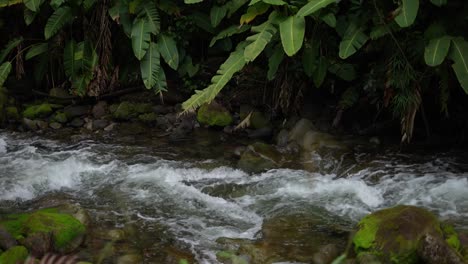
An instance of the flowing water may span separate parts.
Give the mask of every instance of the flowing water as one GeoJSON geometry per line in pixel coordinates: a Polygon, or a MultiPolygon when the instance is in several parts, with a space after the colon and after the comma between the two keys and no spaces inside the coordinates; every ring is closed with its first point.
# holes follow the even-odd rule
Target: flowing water
{"type": "MultiPolygon", "coordinates": [[[[95,219],[119,228],[131,221],[144,233],[150,233],[162,228],[173,235],[176,243],[185,245],[200,263],[216,263],[215,253],[220,247],[217,239],[223,237],[252,239],[257,237],[265,219],[292,214],[318,214],[332,225],[338,222],[351,229],[361,217],[378,209],[400,204],[416,205],[426,207],[444,219],[448,219],[459,228],[468,228],[468,167],[461,156],[450,154],[428,155],[406,155],[383,151],[371,153],[355,151],[352,158],[355,162],[345,165],[316,154],[314,159],[326,164],[322,170],[314,172],[296,169],[278,169],[259,174],[250,175],[235,168],[233,161],[222,154],[231,149],[228,143],[224,145],[207,141],[189,141],[173,143],[157,143],[163,140],[154,140],[135,143],[131,140],[54,140],[23,134],[0,132],[0,214],[33,207],[35,202],[46,197],[63,197],[88,209],[95,219]]],[[[153,244],[149,237],[145,246],[153,244]]],[[[152,258],[148,252],[147,261],[152,258]]]]}

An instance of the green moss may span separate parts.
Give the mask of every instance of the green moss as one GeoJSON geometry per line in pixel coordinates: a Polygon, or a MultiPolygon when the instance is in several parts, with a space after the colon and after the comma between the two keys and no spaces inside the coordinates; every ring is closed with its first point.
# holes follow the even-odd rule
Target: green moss
{"type": "Polygon", "coordinates": [[[28,252],[26,248],[22,246],[14,246],[9,249],[3,253],[0,257],[0,264],[13,264],[22,263],[28,256],[28,252]]]}
{"type": "Polygon", "coordinates": [[[222,263],[241,264],[248,264],[248,262],[243,258],[238,256],[232,251],[220,251],[216,253],[216,255],[217,259],[222,263]]]}
{"type": "Polygon", "coordinates": [[[34,119],[42,117],[46,117],[52,113],[53,111],[53,106],[47,103],[42,103],[44,104],[34,105],[28,106],[23,112],[23,116],[29,119],[34,119]]]}
{"type": "Polygon", "coordinates": [[[198,111],[197,116],[197,120],[202,124],[210,126],[219,126],[221,127],[229,125],[232,123],[233,119],[230,113],[223,107],[217,104],[214,103],[210,104],[206,104],[202,105],[198,111]]]}
{"type": "Polygon", "coordinates": [[[53,120],[54,121],[55,121],[62,124],[66,123],[68,120],[67,115],[63,112],[58,112],[54,115],[53,120]]]}
{"type": "Polygon", "coordinates": [[[83,235],[85,231],[85,226],[76,219],[70,215],[66,214],[39,211],[32,214],[28,218],[25,222],[23,227],[25,233],[30,234],[41,232],[51,233],[53,234],[54,246],[58,251],[64,248],[72,241],[79,236],[83,235]]]}
{"type": "Polygon", "coordinates": [[[137,103],[139,104],[134,104],[134,111],[139,114],[151,113],[152,111],[152,105],[147,103],[137,103]]]}
{"type": "Polygon", "coordinates": [[[454,249],[459,252],[461,249],[461,243],[459,239],[458,235],[454,229],[452,225],[446,224],[442,224],[441,227],[447,242],[449,246],[450,246],[454,249]]]}
{"type": "Polygon", "coordinates": [[[373,246],[378,228],[380,222],[378,218],[372,217],[372,215],[368,215],[359,222],[358,226],[358,230],[353,238],[353,243],[355,247],[355,251],[358,252],[364,249],[366,250],[371,248],[373,246]]]}
{"type": "Polygon", "coordinates": [[[433,214],[424,209],[411,206],[397,206],[395,207],[379,211],[365,217],[358,223],[358,230],[353,238],[354,250],[357,255],[368,253],[379,256],[383,260],[391,260],[391,263],[412,264],[419,263],[419,258],[417,252],[418,246],[422,238],[427,232],[443,234],[438,221],[433,214]]]}
{"type": "Polygon", "coordinates": [[[28,214],[12,214],[1,220],[0,225],[4,227],[8,232],[18,240],[22,237],[26,237],[32,234],[41,232],[52,233],[55,249],[60,251],[68,246],[68,244],[78,237],[85,233],[85,226],[75,218],[68,214],[59,213],[57,209],[50,208],[48,209],[44,209],[28,214]]]}
{"type": "Polygon", "coordinates": [[[8,106],[10,107],[6,107],[6,115],[9,120],[20,120],[21,118],[17,108],[13,106],[8,106]]]}
{"type": "Polygon", "coordinates": [[[138,119],[143,122],[146,123],[154,123],[157,119],[157,115],[154,113],[148,113],[146,114],[142,114],[138,116],[138,119]]]}

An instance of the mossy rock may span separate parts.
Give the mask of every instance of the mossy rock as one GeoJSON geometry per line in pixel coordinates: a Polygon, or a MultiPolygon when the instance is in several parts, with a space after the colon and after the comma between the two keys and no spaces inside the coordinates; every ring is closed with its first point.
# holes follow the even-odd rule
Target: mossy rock
{"type": "Polygon", "coordinates": [[[227,109],[214,102],[210,104],[206,104],[202,105],[198,111],[197,115],[197,119],[199,123],[210,126],[217,126],[222,127],[227,126],[231,124],[233,120],[232,116],[227,109]]]}
{"type": "Polygon", "coordinates": [[[135,118],[142,114],[151,113],[152,111],[152,104],[140,103],[137,104],[125,101],[121,103],[117,106],[111,104],[110,111],[115,119],[122,120],[129,120],[133,118],[135,118]]]}
{"type": "Polygon", "coordinates": [[[28,256],[28,250],[23,246],[14,246],[9,249],[0,255],[0,264],[12,264],[23,263],[26,259],[28,256]]]}
{"type": "Polygon", "coordinates": [[[249,263],[248,258],[247,258],[244,256],[239,256],[233,251],[220,251],[216,253],[217,260],[222,263],[237,264],[247,264],[249,263]]]}
{"type": "Polygon", "coordinates": [[[47,209],[42,209],[31,213],[17,214],[12,214],[1,220],[0,223],[4,228],[18,240],[40,233],[47,233],[52,234],[52,241],[54,250],[61,253],[66,253],[72,251],[80,245],[83,240],[86,228],[81,222],[69,214],[59,212],[58,209],[52,208],[47,209]]]}
{"type": "Polygon", "coordinates": [[[67,115],[63,112],[56,112],[56,113],[53,118],[53,121],[55,121],[62,124],[66,123],[68,120],[67,115]]]}
{"type": "Polygon", "coordinates": [[[254,111],[251,116],[250,119],[250,123],[252,128],[258,129],[268,127],[271,125],[269,120],[266,118],[264,114],[258,111],[254,111]]]}
{"type": "Polygon", "coordinates": [[[142,114],[138,116],[138,118],[141,122],[149,124],[154,123],[155,123],[158,117],[157,114],[153,113],[145,113],[147,114],[142,114]]]}
{"type": "Polygon", "coordinates": [[[424,209],[412,206],[407,206],[401,205],[395,207],[378,211],[365,217],[359,222],[357,231],[352,240],[354,247],[354,252],[359,256],[360,254],[373,255],[383,261],[402,264],[415,264],[421,262],[421,258],[418,254],[418,249],[423,238],[428,234],[439,237],[447,237],[447,242],[459,248],[460,244],[453,229],[447,228],[443,229],[437,218],[430,212],[424,209]],[[445,229],[448,233],[444,234],[445,229]]]}
{"type": "Polygon", "coordinates": [[[42,103],[44,104],[34,105],[28,106],[23,112],[23,117],[30,119],[33,119],[45,117],[49,116],[53,111],[53,107],[52,105],[47,103],[42,103]]]}
{"type": "Polygon", "coordinates": [[[14,120],[16,121],[21,120],[21,117],[17,108],[18,107],[12,106],[8,106],[10,107],[6,107],[6,115],[9,121],[10,120],[14,120]]]}

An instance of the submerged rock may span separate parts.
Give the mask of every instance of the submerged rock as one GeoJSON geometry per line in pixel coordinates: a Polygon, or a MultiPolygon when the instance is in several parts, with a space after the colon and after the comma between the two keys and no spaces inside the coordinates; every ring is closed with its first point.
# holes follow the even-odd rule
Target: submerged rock
{"type": "Polygon", "coordinates": [[[7,230],[1,227],[0,228],[0,249],[6,250],[12,247],[17,245],[17,241],[14,238],[7,230]]]}
{"type": "Polygon", "coordinates": [[[197,119],[200,124],[211,126],[218,126],[222,127],[230,125],[232,123],[233,119],[231,115],[227,109],[220,105],[214,102],[210,104],[206,104],[202,105],[198,111],[197,115],[197,119]]]}
{"type": "Polygon", "coordinates": [[[279,167],[282,161],[282,156],[280,152],[273,146],[261,142],[257,142],[248,146],[241,156],[237,164],[239,168],[245,171],[255,173],[263,172],[263,171],[279,167]]]}
{"type": "Polygon", "coordinates": [[[449,246],[459,240],[456,234],[445,231],[436,217],[431,213],[424,209],[412,206],[404,206],[403,205],[378,211],[365,217],[359,222],[357,231],[352,240],[354,252],[357,256],[358,260],[365,255],[371,255],[375,258],[385,263],[417,264],[424,260],[427,263],[460,263],[458,262],[436,262],[440,260],[446,260],[445,256],[454,254],[461,260],[456,248],[449,246]]]}
{"type": "Polygon", "coordinates": [[[83,116],[88,114],[90,110],[90,106],[78,105],[76,106],[69,106],[64,109],[64,112],[68,118],[72,119],[73,118],[83,116]]]}

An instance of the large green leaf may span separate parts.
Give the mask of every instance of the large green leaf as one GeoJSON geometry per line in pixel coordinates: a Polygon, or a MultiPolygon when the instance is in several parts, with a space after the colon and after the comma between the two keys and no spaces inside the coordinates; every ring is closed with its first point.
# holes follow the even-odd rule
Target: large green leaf
{"type": "Polygon", "coordinates": [[[211,8],[210,15],[211,20],[211,24],[213,27],[217,27],[222,20],[227,14],[227,10],[228,11],[226,6],[219,6],[215,5],[211,8]]]}
{"type": "Polygon", "coordinates": [[[271,81],[272,80],[273,80],[280,65],[284,58],[284,52],[281,46],[277,46],[274,51],[272,55],[269,57],[268,66],[267,79],[271,81]]]}
{"type": "Polygon", "coordinates": [[[177,70],[179,62],[179,55],[176,43],[174,39],[166,34],[161,34],[158,38],[158,42],[157,42],[159,50],[162,56],[166,62],[172,69],[177,70]]]}
{"type": "Polygon", "coordinates": [[[240,19],[240,23],[241,25],[246,24],[248,24],[253,21],[256,17],[261,15],[267,12],[270,6],[262,2],[260,2],[251,6],[250,5],[246,12],[246,13],[242,15],[240,19]]]}
{"type": "Polygon", "coordinates": [[[167,91],[167,82],[165,73],[163,69],[160,69],[158,72],[158,76],[157,81],[154,87],[154,88],[157,93],[165,91],[167,91]]]}
{"type": "Polygon", "coordinates": [[[0,87],[2,87],[8,76],[11,70],[12,66],[10,62],[4,62],[4,63],[0,65],[0,87]]]}
{"type": "Polygon", "coordinates": [[[452,46],[451,57],[455,63],[451,66],[454,70],[458,80],[464,90],[468,95],[468,42],[461,38],[457,38],[452,40],[452,46]]]}
{"type": "Polygon", "coordinates": [[[160,68],[160,54],[157,45],[151,41],[150,46],[143,59],[141,60],[140,65],[141,75],[145,86],[148,90],[152,88],[157,84],[160,68]]]}
{"type": "Polygon", "coordinates": [[[447,0],[430,0],[431,2],[432,3],[437,6],[439,6],[439,7],[447,4],[447,0]]]}
{"type": "Polygon", "coordinates": [[[134,23],[132,27],[131,36],[132,42],[132,46],[135,57],[140,60],[144,57],[150,44],[152,28],[147,19],[137,18],[134,23]]]}
{"type": "Polygon", "coordinates": [[[451,41],[451,37],[449,36],[445,36],[440,38],[432,39],[425,48],[424,57],[426,64],[430,66],[437,66],[441,64],[443,62],[447,55],[449,51],[451,41]]]}
{"type": "Polygon", "coordinates": [[[362,28],[357,27],[354,23],[351,23],[348,28],[339,46],[339,57],[343,59],[345,59],[352,55],[366,43],[368,39],[367,35],[364,34],[362,28]]]}
{"type": "Polygon", "coordinates": [[[71,40],[65,45],[63,57],[64,61],[64,66],[65,74],[72,79],[77,72],[77,68],[78,68],[75,61],[75,53],[77,49],[77,43],[73,40],[71,40]]]}
{"type": "Polygon", "coordinates": [[[182,104],[184,111],[192,111],[194,110],[203,104],[211,102],[218,94],[225,85],[230,81],[234,74],[241,70],[247,63],[244,57],[244,53],[245,43],[241,42],[238,46],[235,51],[231,53],[227,60],[221,65],[217,73],[212,79],[212,84],[203,90],[197,90],[195,94],[190,98],[182,104]]]}
{"type": "Polygon", "coordinates": [[[148,2],[144,4],[142,8],[142,12],[147,16],[148,22],[151,28],[151,32],[156,35],[157,34],[159,34],[160,30],[160,19],[158,11],[154,2],[150,1],[148,1],[148,2]]]}
{"type": "Polygon", "coordinates": [[[285,52],[288,56],[292,56],[296,54],[301,48],[303,44],[305,32],[305,21],[304,17],[290,16],[280,23],[280,31],[281,41],[285,52]]]}
{"type": "Polygon", "coordinates": [[[313,72],[313,81],[316,87],[319,88],[323,83],[325,79],[327,73],[328,65],[329,65],[328,61],[324,56],[320,56],[317,61],[317,65],[313,72]]]}
{"type": "Polygon", "coordinates": [[[252,32],[255,32],[256,34],[248,37],[246,40],[251,43],[245,48],[244,55],[245,59],[249,62],[255,60],[260,53],[264,50],[266,46],[271,40],[274,34],[276,34],[276,28],[268,21],[256,27],[252,27],[252,32]]]}
{"type": "Polygon", "coordinates": [[[10,40],[6,45],[0,52],[0,63],[2,63],[7,57],[10,52],[20,44],[23,42],[23,38],[21,37],[19,38],[15,38],[10,40]]]}
{"type": "Polygon", "coordinates": [[[402,4],[399,9],[399,13],[395,18],[395,20],[400,27],[408,27],[413,24],[416,18],[418,12],[419,6],[419,0],[402,0],[402,4]]]}
{"type": "Polygon", "coordinates": [[[31,46],[26,54],[25,59],[28,60],[35,57],[48,51],[48,43],[38,43],[31,46]]]}
{"type": "Polygon", "coordinates": [[[352,81],[356,78],[357,74],[354,65],[346,63],[342,63],[338,62],[333,64],[328,67],[328,71],[334,74],[340,78],[341,79],[347,81],[352,81]]]}
{"type": "Polygon", "coordinates": [[[38,12],[40,8],[40,7],[44,1],[45,0],[24,0],[24,3],[26,7],[30,10],[34,12],[38,12]]]}
{"type": "Polygon", "coordinates": [[[184,3],[187,4],[193,4],[203,2],[203,0],[184,0],[184,3]]]}
{"type": "Polygon", "coordinates": [[[298,11],[297,16],[302,17],[308,16],[309,15],[333,3],[335,3],[338,1],[334,0],[311,0],[298,11]]]}
{"type": "Polygon", "coordinates": [[[37,13],[30,10],[26,8],[26,9],[23,10],[23,14],[25,23],[29,26],[34,20],[37,15],[37,13]]]}
{"type": "Polygon", "coordinates": [[[58,32],[62,27],[73,19],[72,13],[72,9],[71,8],[67,6],[63,6],[56,10],[47,21],[44,31],[45,39],[49,39],[50,38],[58,32]]]}
{"type": "Polygon", "coordinates": [[[306,44],[302,56],[302,63],[304,71],[304,72],[308,77],[312,77],[317,67],[317,62],[318,62],[317,58],[319,54],[319,45],[317,41],[314,41],[306,44]]]}
{"type": "Polygon", "coordinates": [[[250,26],[248,25],[244,25],[240,26],[240,27],[236,25],[233,25],[223,30],[216,35],[211,41],[209,46],[211,47],[219,40],[238,34],[242,33],[250,29],[250,26]]]}

